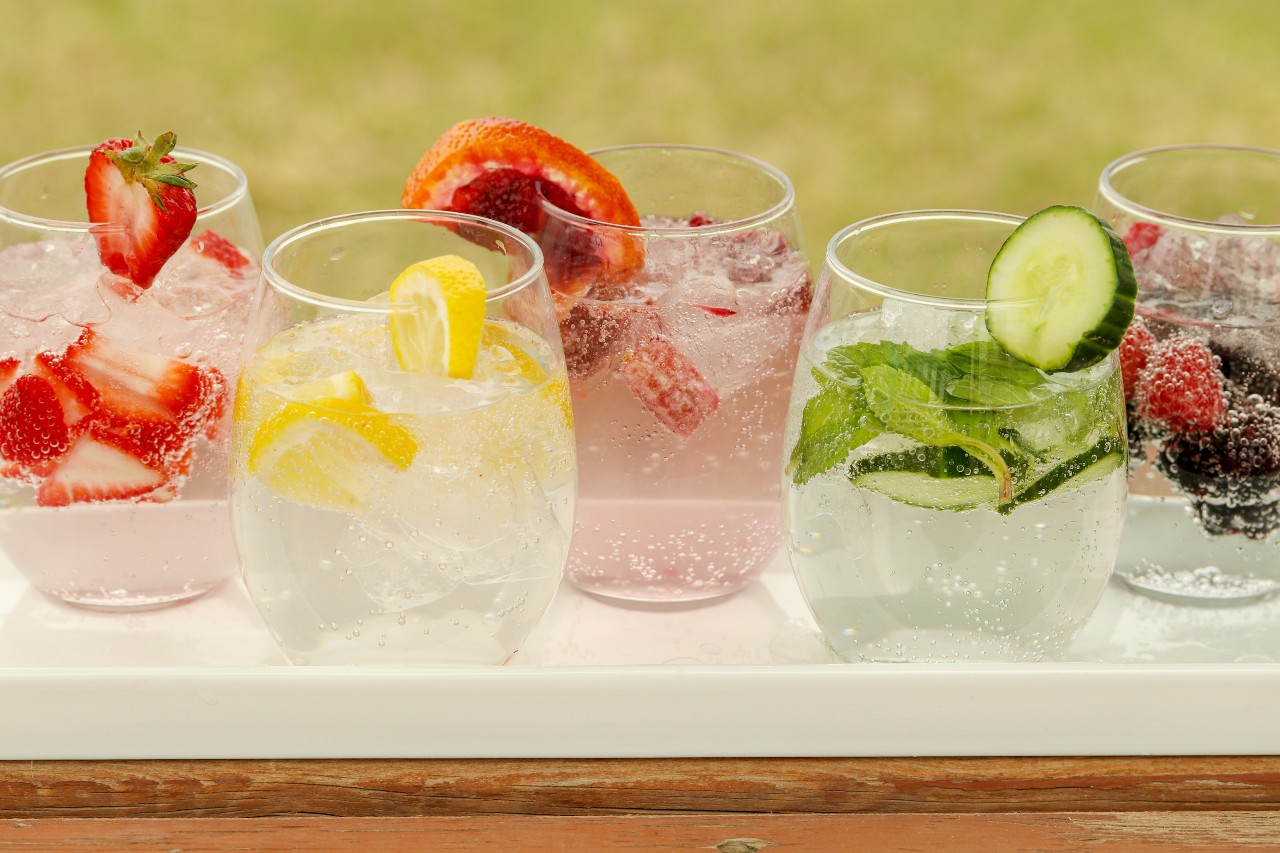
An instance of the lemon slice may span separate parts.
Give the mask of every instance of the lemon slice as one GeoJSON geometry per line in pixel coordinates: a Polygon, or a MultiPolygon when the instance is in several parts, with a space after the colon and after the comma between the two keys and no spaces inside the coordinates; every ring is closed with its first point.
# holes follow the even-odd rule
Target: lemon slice
{"type": "Polygon", "coordinates": [[[520,376],[535,387],[547,383],[539,392],[539,396],[553,404],[570,428],[574,424],[566,376],[558,375],[549,377],[542,365],[525,348],[537,349],[545,345],[535,333],[519,325],[497,321],[489,321],[483,327],[482,346],[492,352],[499,351],[508,358],[520,376]]]}
{"type": "Polygon", "coordinates": [[[420,444],[412,431],[371,405],[371,394],[355,371],[346,371],[291,389],[289,402],[259,425],[250,442],[247,469],[280,497],[300,504],[347,511],[361,511],[385,474],[407,469],[417,454],[420,444]]]}
{"type": "Polygon", "coordinates": [[[486,287],[482,274],[472,263],[456,255],[447,255],[412,264],[392,282],[389,295],[392,302],[413,305],[413,310],[394,310],[390,319],[391,339],[400,367],[407,371],[426,371],[455,378],[470,378],[475,366],[485,317],[486,287]]]}

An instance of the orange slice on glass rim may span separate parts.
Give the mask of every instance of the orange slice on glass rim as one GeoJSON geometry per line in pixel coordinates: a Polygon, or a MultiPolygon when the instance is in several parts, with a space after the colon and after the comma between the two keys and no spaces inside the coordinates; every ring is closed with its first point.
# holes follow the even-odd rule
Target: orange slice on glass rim
{"type": "Polygon", "coordinates": [[[580,227],[566,220],[556,220],[550,227],[541,200],[580,217],[612,225],[639,226],[638,212],[618,179],[586,153],[545,130],[518,120],[496,117],[465,120],[446,131],[423,156],[404,186],[400,204],[407,209],[429,209],[463,212],[501,221],[529,234],[541,236],[551,285],[560,293],[573,296],[582,294],[595,283],[624,281],[643,264],[643,244],[638,238],[617,229],[580,227]]]}

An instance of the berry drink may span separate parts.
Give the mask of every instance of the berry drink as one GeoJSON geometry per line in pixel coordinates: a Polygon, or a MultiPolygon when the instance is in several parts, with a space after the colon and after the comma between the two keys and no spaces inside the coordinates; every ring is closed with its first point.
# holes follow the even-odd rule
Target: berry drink
{"type": "Polygon", "coordinates": [[[401,201],[405,207],[455,209],[497,218],[537,237],[558,305],[561,335],[572,389],[579,468],[578,515],[566,577],[583,590],[614,599],[663,602],[708,599],[737,592],[759,575],[782,546],[780,493],[776,467],[796,354],[810,299],[810,271],[800,247],[791,184],[777,169],[737,153],[687,146],[627,146],[584,153],[545,131],[514,120],[491,118],[461,122],[438,140],[411,175],[401,201]]]}
{"type": "Polygon", "coordinates": [[[1120,347],[1133,463],[1129,529],[1117,574],[1133,588],[1165,600],[1211,605],[1253,602],[1280,589],[1280,327],[1280,153],[1211,145],[1141,151],[1116,161],[1103,174],[1099,201],[1131,252],[1138,285],[1138,315],[1120,347]]]}
{"type": "Polygon", "coordinates": [[[232,382],[238,366],[261,240],[242,172],[225,160],[193,151],[173,152],[175,138],[168,132],[154,142],[114,138],[92,149],[69,149],[29,158],[0,169],[0,549],[37,589],[70,603],[105,609],[139,609],[197,597],[235,572],[225,486],[232,382]]]}

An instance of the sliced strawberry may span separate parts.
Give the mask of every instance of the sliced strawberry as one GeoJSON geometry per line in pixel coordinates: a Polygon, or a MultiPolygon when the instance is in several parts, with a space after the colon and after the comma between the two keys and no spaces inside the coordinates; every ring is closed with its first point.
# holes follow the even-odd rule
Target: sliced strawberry
{"type": "Polygon", "coordinates": [[[124,346],[87,328],[65,353],[66,364],[98,393],[101,407],[129,419],[131,412],[180,421],[203,420],[218,403],[217,395],[225,392],[224,383],[216,382],[199,366],[142,349],[124,346]]]}
{"type": "Polygon", "coordinates": [[[671,431],[683,437],[688,437],[718,408],[719,398],[714,389],[702,376],[690,359],[665,338],[651,337],[627,354],[622,370],[627,386],[640,403],[671,431]]]}
{"type": "Polygon", "coordinates": [[[190,248],[197,253],[213,260],[222,265],[226,270],[234,275],[241,275],[248,270],[251,264],[250,258],[237,246],[216,232],[208,229],[191,239],[190,248]]]}
{"type": "Polygon", "coordinates": [[[37,503],[42,506],[65,506],[71,503],[137,499],[152,493],[166,484],[165,475],[148,467],[129,454],[86,434],[79,439],[64,459],[40,485],[37,491],[37,503]]]}
{"type": "Polygon", "coordinates": [[[62,408],[63,418],[73,438],[78,435],[78,429],[86,417],[98,408],[99,395],[92,385],[70,365],[64,357],[46,351],[36,354],[33,372],[45,379],[53,389],[62,408]]]}
{"type": "Polygon", "coordinates": [[[1162,227],[1153,223],[1139,221],[1132,224],[1122,238],[1131,256],[1151,247],[1160,239],[1164,232],[1162,227]]]}
{"type": "Polygon", "coordinates": [[[62,407],[54,390],[46,380],[33,374],[24,374],[16,379],[0,398],[0,457],[16,466],[18,471],[41,476],[51,470],[54,464],[65,455],[71,446],[68,430],[63,418],[62,407]]]}
{"type": "Polygon", "coordinates": [[[693,306],[717,317],[723,317],[734,316],[738,311],[725,307],[720,307],[700,304],[693,306]]]}
{"type": "Polygon", "coordinates": [[[4,393],[17,377],[21,363],[17,358],[9,357],[4,359],[0,359],[0,396],[4,393]]]}
{"type": "Polygon", "coordinates": [[[101,412],[89,420],[88,434],[98,441],[127,454],[142,464],[169,477],[178,476],[181,472],[183,457],[189,457],[195,435],[189,427],[177,421],[134,413],[128,418],[109,412],[101,412]]]}
{"type": "MultiPolygon", "coordinates": [[[[460,211],[499,220],[529,233],[537,233],[551,224],[545,217],[542,201],[595,222],[639,226],[638,213],[618,179],[584,152],[543,129],[515,120],[494,117],[463,121],[445,132],[427,151],[407,181],[400,201],[403,208],[460,211]]],[[[583,291],[592,278],[604,276],[620,280],[630,276],[643,262],[643,243],[626,232],[602,234],[580,224],[555,223],[564,233],[553,234],[544,248],[551,286],[575,293],[583,291]]]]}
{"type": "Polygon", "coordinates": [[[1141,317],[1134,317],[1126,331],[1118,350],[1125,396],[1126,401],[1132,400],[1137,390],[1140,373],[1146,366],[1150,356],[1156,345],[1154,337],[1148,329],[1141,317]]]}
{"type": "Polygon", "coordinates": [[[90,221],[105,226],[94,231],[100,258],[105,266],[143,288],[149,286],[157,272],[189,236],[196,219],[195,184],[184,175],[195,165],[178,163],[169,155],[177,143],[175,135],[170,132],[160,135],[153,145],[139,135],[136,140],[113,138],[99,145],[91,154],[85,176],[86,201],[90,221]]]}
{"type": "Polygon", "coordinates": [[[1175,433],[1210,433],[1223,422],[1226,414],[1224,379],[1216,358],[1204,342],[1196,338],[1180,336],[1166,340],[1153,348],[1144,367],[1138,372],[1135,405],[1137,415],[1144,420],[1175,433]]]}

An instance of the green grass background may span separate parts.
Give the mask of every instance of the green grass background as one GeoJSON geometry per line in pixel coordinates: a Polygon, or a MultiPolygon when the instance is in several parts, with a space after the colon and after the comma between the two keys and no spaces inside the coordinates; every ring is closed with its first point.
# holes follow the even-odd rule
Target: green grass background
{"type": "Polygon", "coordinates": [[[175,129],[182,143],[224,154],[247,170],[266,239],[311,219],[346,211],[396,206],[404,180],[423,152],[451,123],[492,113],[532,121],[585,148],[635,142],[681,142],[736,149],[770,161],[792,176],[807,247],[815,262],[835,230],[870,214],[943,205],[1028,213],[1052,203],[1090,203],[1098,170],[1117,155],[1142,147],[1187,141],[1280,146],[1280,4],[1258,0],[914,0],[447,0],[0,0],[0,161],[119,135],[175,129]]]}

